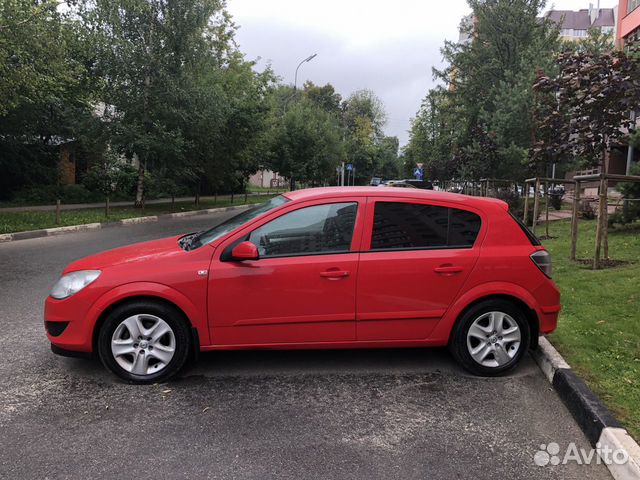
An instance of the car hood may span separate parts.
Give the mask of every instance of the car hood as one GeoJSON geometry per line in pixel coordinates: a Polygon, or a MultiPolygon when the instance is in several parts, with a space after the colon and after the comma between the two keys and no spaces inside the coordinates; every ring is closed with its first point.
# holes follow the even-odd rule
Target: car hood
{"type": "Polygon", "coordinates": [[[138,243],[110,250],[89,256],[73,262],[67,266],[63,273],[81,270],[101,270],[106,267],[118,265],[161,260],[186,253],[178,244],[178,239],[184,235],[180,235],[162,239],[138,243]]]}

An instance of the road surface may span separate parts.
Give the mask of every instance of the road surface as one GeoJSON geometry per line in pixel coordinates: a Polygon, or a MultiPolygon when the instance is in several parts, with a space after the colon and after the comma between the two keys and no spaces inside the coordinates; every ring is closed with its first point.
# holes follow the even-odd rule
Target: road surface
{"type": "Polygon", "coordinates": [[[137,386],[121,383],[105,371],[98,361],[62,358],[52,354],[43,330],[42,303],[64,266],[76,258],[121,245],[202,229],[232,214],[223,213],[0,244],[0,478],[130,478],[143,479],[172,478],[364,478],[460,478],[593,479],[610,477],[604,465],[579,465],[535,466],[533,458],[542,443],[557,442],[564,451],[571,441],[588,450],[588,442],[530,357],[510,376],[489,379],[473,377],[461,370],[444,349],[418,349],[351,351],[215,352],[202,355],[199,363],[186,369],[178,379],[162,385],[137,386]]]}

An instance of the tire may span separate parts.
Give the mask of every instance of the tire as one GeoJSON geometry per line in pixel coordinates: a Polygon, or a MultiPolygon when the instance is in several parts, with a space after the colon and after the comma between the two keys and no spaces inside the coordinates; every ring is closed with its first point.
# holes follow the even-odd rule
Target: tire
{"type": "Polygon", "coordinates": [[[500,375],[512,369],[518,364],[530,345],[530,327],[524,312],[512,303],[505,300],[487,300],[479,303],[466,310],[457,320],[452,332],[449,347],[452,354],[461,366],[471,373],[481,376],[495,376],[500,375]]]}
{"type": "Polygon", "coordinates": [[[190,331],[186,318],[178,309],[169,305],[151,300],[136,300],[117,307],[107,316],[100,330],[98,338],[98,354],[105,367],[122,379],[131,383],[144,384],[164,381],[172,377],[185,365],[192,347],[190,331]]]}

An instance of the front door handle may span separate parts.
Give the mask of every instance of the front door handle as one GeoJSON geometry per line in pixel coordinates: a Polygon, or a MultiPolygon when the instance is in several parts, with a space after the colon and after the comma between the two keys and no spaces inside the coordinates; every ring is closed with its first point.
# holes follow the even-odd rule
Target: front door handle
{"type": "Polygon", "coordinates": [[[463,271],[463,268],[459,266],[448,265],[445,265],[434,268],[434,272],[441,274],[454,274],[459,273],[463,271]]]}
{"type": "Polygon", "coordinates": [[[348,277],[350,273],[349,271],[335,270],[326,270],[328,271],[321,272],[320,275],[321,277],[326,278],[331,280],[335,280],[348,277]]]}

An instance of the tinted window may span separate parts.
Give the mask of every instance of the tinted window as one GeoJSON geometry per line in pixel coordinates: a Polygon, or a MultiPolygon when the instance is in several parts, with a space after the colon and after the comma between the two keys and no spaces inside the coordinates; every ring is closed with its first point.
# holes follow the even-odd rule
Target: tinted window
{"type": "Polygon", "coordinates": [[[376,202],[375,206],[371,250],[392,249],[412,249],[429,248],[468,247],[472,246],[479,231],[481,222],[479,216],[467,211],[430,205],[389,202],[376,202]]]}
{"type": "Polygon", "coordinates": [[[357,209],[357,203],[336,203],[307,207],[285,214],[255,230],[249,235],[249,240],[257,246],[261,257],[301,255],[321,253],[349,251],[353,234],[357,209]]]}
{"type": "Polygon", "coordinates": [[[455,209],[449,209],[449,232],[447,245],[450,247],[454,246],[471,247],[474,243],[480,229],[481,223],[480,217],[475,213],[463,210],[455,209]]]}

